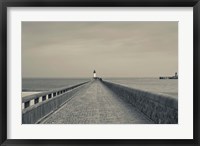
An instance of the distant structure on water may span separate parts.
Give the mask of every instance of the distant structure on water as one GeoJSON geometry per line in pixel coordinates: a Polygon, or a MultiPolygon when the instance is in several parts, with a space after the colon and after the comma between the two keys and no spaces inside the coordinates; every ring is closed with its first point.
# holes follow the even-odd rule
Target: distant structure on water
{"type": "Polygon", "coordinates": [[[159,79],[178,79],[178,75],[176,71],[175,76],[167,77],[159,77],[159,79]]]}

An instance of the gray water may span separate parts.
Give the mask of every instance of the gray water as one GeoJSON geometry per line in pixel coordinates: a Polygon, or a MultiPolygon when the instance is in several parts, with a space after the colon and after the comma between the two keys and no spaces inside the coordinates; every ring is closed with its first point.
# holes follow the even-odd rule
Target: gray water
{"type": "MultiPolygon", "coordinates": [[[[110,82],[116,83],[133,88],[148,91],[150,92],[164,94],[172,96],[176,98],[178,98],[178,80],[174,79],[167,79],[161,80],[157,78],[103,78],[103,80],[112,81],[110,82]]],[[[68,87],[87,81],[91,80],[91,78],[60,78],[56,79],[44,78],[24,78],[26,79],[22,79],[22,91],[41,91],[50,90],[56,88],[64,87],[68,87]]]]}
{"type": "Polygon", "coordinates": [[[177,98],[178,98],[178,79],[167,79],[149,78],[108,78],[104,80],[106,80],[111,82],[116,83],[129,87],[133,88],[147,91],[155,93],[164,94],[177,98]]]}
{"type": "Polygon", "coordinates": [[[92,79],[86,78],[23,78],[22,81],[22,91],[45,91],[57,88],[64,87],[68,87],[79,84],[79,83],[83,83],[83,82],[91,80],[92,79]]]}

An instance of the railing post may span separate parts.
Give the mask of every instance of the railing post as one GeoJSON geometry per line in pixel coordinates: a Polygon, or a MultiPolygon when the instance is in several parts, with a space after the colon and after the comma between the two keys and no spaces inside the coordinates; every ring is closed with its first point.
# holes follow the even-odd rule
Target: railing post
{"type": "Polygon", "coordinates": [[[30,106],[34,105],[34,99],[33,99],[31,100],[30,101],[30,106]]]}
{"type": "Polygon", "coordinates": [[[26,108],[25,107],[25,103],[22,103],[22,109],[26,108]]]}
{"type": "Polygon", "coordinates": [[[39,97],[39,103],[42,102],[42,97],[43,96],[39,97]]]}

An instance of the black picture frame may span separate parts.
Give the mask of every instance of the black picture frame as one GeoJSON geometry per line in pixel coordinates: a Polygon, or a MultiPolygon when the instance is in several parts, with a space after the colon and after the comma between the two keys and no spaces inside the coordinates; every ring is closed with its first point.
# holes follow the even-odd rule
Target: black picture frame
{"type": "Polygon", "coordinates": [[[200,113],[200,103],[198,98],[200,98],[199,81],[200,50],[199,52],[200,46],[200,4],[199,0],[1,0],[0,3],[0,66],[0,144],[3,146],[10,146],[8,145],[17,146],[26,145],[30,146],[35,145],[74,145],[114,145],[118,146],[127,145],[134,145],[132,146],[141,145],[139,146],[148,145],[158,145],[165,146],[170,145],[183,146],[195,146],[200,145],[199,138],[199,131],[200,133],[199,125],[200,121],[199,117],[200,113]],[[193,104],[193,115],[194,119],[193,128],[193,134],[194,138],[189,140],[190,139],[150,139],[134,139],[132,140],[128,139],[124,140],[120,139],[115,140],[113,139],[103,139],[99,140],[95,139],[91,140],[91,139],[82,140],[78,139],[74,140],[57,140],[53,139],[45,140],[41,140],[33,139],[35,140],[13,139],[7,139],[7,76],[7,15],[7,8],[10,7],[75,7],[73,6],[80,7],[193,7],[193,34],[194,38],[193,45],[193,65],[194,63],[193,70],[193,93],[194,97],[193,104]]]}

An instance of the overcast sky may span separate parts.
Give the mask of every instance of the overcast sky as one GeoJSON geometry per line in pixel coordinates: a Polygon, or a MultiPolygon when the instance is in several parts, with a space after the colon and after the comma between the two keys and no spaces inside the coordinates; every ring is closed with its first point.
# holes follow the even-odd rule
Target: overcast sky
{"type": "Polygon", "coordinates": [[[56,77],[60,78],[75,77],[91,77],[94,69],[96,70],[97,76],[104,77],[157,77],[163,75],[172,75],[178,71],[178,22],[22,22],[22,77],[56,77]]]}

